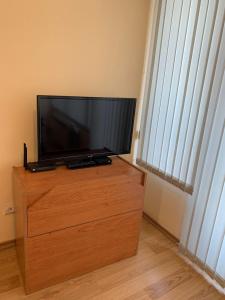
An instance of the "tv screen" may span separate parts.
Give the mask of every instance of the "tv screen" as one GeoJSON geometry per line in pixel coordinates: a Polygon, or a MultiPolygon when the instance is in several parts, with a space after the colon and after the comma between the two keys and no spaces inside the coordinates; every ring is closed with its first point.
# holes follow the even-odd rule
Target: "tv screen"
{"type": "Polygon", "coordinates": [[[126,154],[130,152],[134,119],[136,100],[132,98],[109,98],[89,97],[55,96],[37,96],[38,130],[38,161],[64,161],[87,158],[90,157],[111,155],[126,154]]]}

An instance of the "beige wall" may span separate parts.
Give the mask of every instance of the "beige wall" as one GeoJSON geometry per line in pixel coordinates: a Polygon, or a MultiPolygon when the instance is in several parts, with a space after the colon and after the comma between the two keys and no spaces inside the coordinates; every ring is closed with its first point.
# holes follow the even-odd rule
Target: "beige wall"
{"type": "Polygon", "coordinates": [[[14,238],[13,222],[14,215],[4,216],[4,210],[12,204],[11,170],[13,165],[20,165],[22,161],[22,145],[25,140],[29,147],[30,160],[35,159],[35,118],[36,94],[82,95],[103,96],[139,97],[147,23],[149,0],[19,0],[1,0],[0,11],[0,37],[1,41],[0,52],[0,146],[0,243],[14,238]]]}

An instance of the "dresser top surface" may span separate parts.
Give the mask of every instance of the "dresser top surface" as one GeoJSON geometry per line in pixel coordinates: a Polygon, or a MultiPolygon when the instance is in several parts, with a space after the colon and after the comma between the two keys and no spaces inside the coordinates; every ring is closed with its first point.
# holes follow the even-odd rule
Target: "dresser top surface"
{"type": "Polygon", "coordinates": [[[73,169],[75,170],[68,169],[64,166],[57,167],[56,170],[34,173],[27,171],[22,167],[14,167],[14,175],[21,181],[25,188],[27,192],[31,192],[36,190],[37,188],[40,190],[45,190],[55,185],[60,185],[73,183],[86,180],[94,180],[103,178],[108,177],[112,177],[124,175],[131,176],[139,176],[143,174],[143,172],[124,160],[118,157],[113,157],[111,165],[100,166],[80,169],[73,169]]]}

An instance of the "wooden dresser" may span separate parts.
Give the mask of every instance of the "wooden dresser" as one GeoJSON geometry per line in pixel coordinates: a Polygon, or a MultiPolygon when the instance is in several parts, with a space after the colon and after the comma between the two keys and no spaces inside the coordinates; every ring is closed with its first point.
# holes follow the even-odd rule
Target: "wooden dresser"
{"type": "Polygon", "coordinates": [[[14,195],[16,210],[16,244],[18,259],[23,277],[26,294],[88,272],[136,254],[138,243],[143,204],[143,190],[144,174],[120,158],[114,157],[111,165],[83,169],[69,170],[64,167],[60,167],[53,171],[37,173],[31,173],[20,167],[15,167],[13,172],[14,188],[14,195]]]}

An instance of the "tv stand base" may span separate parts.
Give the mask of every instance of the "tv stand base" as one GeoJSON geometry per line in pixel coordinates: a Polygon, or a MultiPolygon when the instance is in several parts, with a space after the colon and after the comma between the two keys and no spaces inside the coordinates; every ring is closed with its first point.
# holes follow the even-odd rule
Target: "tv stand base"
{"type": "Polygon", "coordinates": [[[35,173],[27,172],[23,167],[15,168],[13,172],[14,184],[14,195],[16,210],[16,246],[21,273],[27,294],[104,267],[108,265],[132,256],[137,253],[142,213],[144,193],[144,173],[128,163],[117,157],[113,157],[111,167],[101,166],[94,168],[77,170],[73,172],[64,166],[59,166],[55,171],[35,173]]]}
{"type": "Polygon", "coordinates": [[[70,162],[66,162],[66,165],[68,169],[74,169],[90,167],[96,166],[107,165],[112,163],[112,162],[111,158],[110,158],[106,156],[102,157],[96,157],[91,159],[79,160],[74,161],[70,162]]]}

